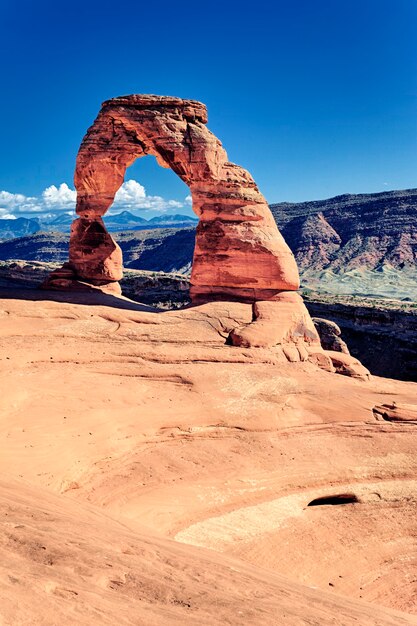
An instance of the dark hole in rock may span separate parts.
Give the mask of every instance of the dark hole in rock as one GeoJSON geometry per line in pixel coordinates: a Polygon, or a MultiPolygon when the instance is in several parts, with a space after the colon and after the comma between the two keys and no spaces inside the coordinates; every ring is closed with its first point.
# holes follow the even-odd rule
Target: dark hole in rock
{"type": "Polygon", "coordinates": [[[338,505],[341,505],[359,502],[358,498],[353,494],[339,494],[333,495],[320,497],[313,500],[308,504],[309,508],[311,506],[338,505]]]}

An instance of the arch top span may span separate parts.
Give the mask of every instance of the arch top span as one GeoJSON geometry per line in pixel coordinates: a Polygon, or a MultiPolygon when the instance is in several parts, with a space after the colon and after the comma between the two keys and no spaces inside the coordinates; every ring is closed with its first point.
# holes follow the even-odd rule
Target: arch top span
{"type": "Polygon", "coordinates": [[[299,288],[298,272],[293,255],[279,232],[266,201],[252,177],[245,169],[228,161],[227,154],[218,138],[207,127],[207,108],[198,101],[166,96],[144,95],[128,95],[105,101],[96,119],[84,137],[78,153],[74,180],[77,191],[77,213],[80,219],[76,220],[72,230],[70,246],[70,264],[81,279],[100,281],[118,281],[121,276],[122,261],[120,251],[105,229],[101,218],[112,204],[115,194],[123,182],[126,168],[138,158],[153,154],[161,166],[171,168],[190,188],[193,210],[199,218],[191,279],[193,300],[229,298],[252,301],[271,298],[283,291],[293,291],[299,288]],[[96,236],[98,245],[93,244],[96,236]]]}
{"type": "Polygon", "coordinates": [[[158,110],[164,108],[181,109],[184,117],[192,120],[197,119],[206,125],[208,121],[207,107],[202,103],[196,100],[188,99],[182,99],[178,97],[168,96],[162,96],[147,94],[133,94],[131,95],[121,96],[107,100],[102,103],[102,108],[118,106],[123,106],[140,109],[158,108],[158,110]]]}

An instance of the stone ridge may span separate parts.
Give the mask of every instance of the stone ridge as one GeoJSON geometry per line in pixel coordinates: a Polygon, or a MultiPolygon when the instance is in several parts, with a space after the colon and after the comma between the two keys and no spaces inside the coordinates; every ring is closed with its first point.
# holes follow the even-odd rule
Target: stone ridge
{"type": "Polygon", "coordinates": [[[306,201],[300,202],[289,202],[271,203],[270,208],[281,228],[284,225],[295,217],[304,216],[321,212],[326,213],[332,209],[339,211],[348,210],[360,215],[365,207],[371,205],[383,207],[396,206],[400,208],[407,205],[415,206],[417,203],[417,188],[401,190],[393,190],[373,193],[361,194],[344,194],[321,200],[306,201]]]}

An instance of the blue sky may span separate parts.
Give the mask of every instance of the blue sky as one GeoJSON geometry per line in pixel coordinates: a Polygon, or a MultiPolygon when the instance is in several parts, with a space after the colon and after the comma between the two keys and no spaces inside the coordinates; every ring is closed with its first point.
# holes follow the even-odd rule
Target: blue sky
{"type": "MultiPolygon", "coordinates": [[[[208,105],[210,129],[219,137],[233,161],[249,169],[269,202],[312,200],[344,193],[372,192],[417,186],[417,2],[413,0],[286,0],[247,2],[130,1],[51,1],[3,0],[1,50],[2,68],[0,188],[10,195],[0,195],[0,217],[9,213],[18,214],[22,204],[37,211],[71,205],[71,194],[62,183],[71,188],[76,153],[83,135],[95,117],[103,100],[128,93],[152,93],[198,99],[208,105]],[[33,200],[19,201],[16,194],[33,200]]],[[[148,218],[165,207],[171,212],[189,212],[186,186],[170,171],[159,168],[151,157],[137,161],[128,171],[126,178],[139,182],[137,202],[146,205],[148,218]]],[[[135,195],[118,203],[121,208],[134,208],[135,195]]]]}

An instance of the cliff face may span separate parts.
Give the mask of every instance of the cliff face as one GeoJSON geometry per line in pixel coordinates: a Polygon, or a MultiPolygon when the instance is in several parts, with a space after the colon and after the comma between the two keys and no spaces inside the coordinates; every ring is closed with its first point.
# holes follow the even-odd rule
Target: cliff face
{"type": "Polygon", "coordinates": [[[374,269],[385,263],[397,267],[412,266],[417,263],[417,189],[373,194],[345,195],[321,201],[306,202],[297,204],[283,203],[270,205],[272,212],[284,236],[294,253],[300,268],[321,269],[327,268],[337,270],[363,267],[374,269]]]}
{"type": "Polygon", "coordinates": [[[319,212],[308,216],[300,216],[295,218],[284,228],[286,240],[290,247],[295,253],[299,267],[302,268],[322,268],[327,267],[338,252],[341,246],[341,238],[324,217],[323,213],[319,212]]]}
{"type": "Polygon", "coordinates": [[[336,323],[341,328],[343,340],[347,343],[350,353],[361,361],[374,375],[403,380],[417,382],[417,308],[407,307],[408,310],[379,308],[375,306],[366,306],[306,300],[306,305],[312,316],[323,317],[336,323]]]}

